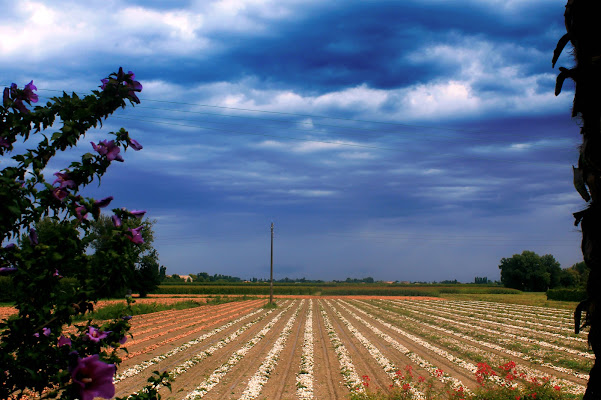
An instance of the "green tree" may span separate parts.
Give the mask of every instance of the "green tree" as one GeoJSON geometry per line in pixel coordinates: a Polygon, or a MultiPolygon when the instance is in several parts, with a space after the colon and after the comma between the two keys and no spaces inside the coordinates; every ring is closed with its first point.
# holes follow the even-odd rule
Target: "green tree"
{"type": "MultiPolygon", "coordinates": [[[[134,229],[142,225],[141,235],[144,242],[137,246],[133,246],[128,249],[130,259],[134,260],[135,268],[128,271],[129,275],[127,280],[129,284],[127,288],[120,288],[116,290],[109,288],[103,293],[107,297],[118,297],[124,295],[127,289],[139,293],[141,297],[145,297],[148,293],[157,288],[160,283],[160,274],[157,251],[153,248],[154,236],[153,228],[156,220],[134,218],[122,223],[126,229],[134,229]]],[[[107,257],[110,253],[112,236],[115,235],[113,219],[105,215],[101,215],[92,225],[89,247],[95,251],[90,257],[92,265],[100,270],[104,269],[109,259],[107,257]]]]}
{"type": "Polygon", "coordinates": [[[560,281],[561,270],[560,265],[550,253],[541,257],[534,252],[525,250],[520,254],[515,254],[510,258],[502,258],[499,267],[501,274],[501,281],[505,287],[513,288],[524,291],[545,291],[550,288],[558,286],[560,281]]]}
{"type": "Polygon", "coordinates": [[[589,272],[584,261],[572,265],[570,268],[563,269],[560,278],[560,285],[564,287],[585,287],[588,278],[589,272]]]}

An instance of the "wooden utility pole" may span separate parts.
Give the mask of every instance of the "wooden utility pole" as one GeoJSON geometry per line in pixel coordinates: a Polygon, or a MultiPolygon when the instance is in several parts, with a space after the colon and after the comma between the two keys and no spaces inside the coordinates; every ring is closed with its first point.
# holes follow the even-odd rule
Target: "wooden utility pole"
{"type": "Polygon", "coordinates": [[[269,303],[273,305],[273,247],[274,229],[274,225],[272,221],[271,226],[271,252],[270,273],[270,298],[269,303]]]}

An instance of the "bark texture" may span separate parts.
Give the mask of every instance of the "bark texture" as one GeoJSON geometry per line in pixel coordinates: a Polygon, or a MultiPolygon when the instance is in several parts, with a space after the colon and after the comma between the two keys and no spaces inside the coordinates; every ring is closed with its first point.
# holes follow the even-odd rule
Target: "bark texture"
{"type": "Polygon", "coordinates": [[[584,260],[590,272],[587,284],[588,298],[579,305],[575,312],[575,329],[577,333],[583,326],[590,325],[589,343],[596,357],[595,362],[591,370],[586,393],[583,400],[601,399],[601,366],[599,362],[599,355],[601,351],[601,190],[601,24],[599,20],[601,16],[601,0],[568,0],[565,13],[565,24],[567,33],[560,39],[553,57],[553,67],[567,42],[571,42],[576,65],[570,69],[560,67],[555,90],[556,96],[560,93],[565,79],[572,79],[575,83],[575,92],[572,115],[580,119],[582,139],[578,167],[574,169],[574,187],[588,204],[585,209],[574,214],[576,226],[580,224],[582,232],[582,251],[584,260]],[[583,325],[580,324],[582,310],[586,313],[583,325]]]}

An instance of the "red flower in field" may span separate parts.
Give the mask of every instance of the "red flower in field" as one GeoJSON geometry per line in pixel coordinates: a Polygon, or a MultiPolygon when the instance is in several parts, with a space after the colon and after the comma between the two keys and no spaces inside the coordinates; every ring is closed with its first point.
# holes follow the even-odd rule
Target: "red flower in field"
{"type": "Polygon", "coordinates": [[[515,396],[515,400],[519,400],[522,398],[519,396],[515,396]]]}
{"type": "Polygon", "coordinates": [[[425,380],[426,379],[422,376],[419,376],[418,379],[419,382],[424,382],[425,380]]]}
{"type": "Polygon", "coordinates": [[[505,376],[505,379],[508,381],[512,381],[516,378],[515,377],[513,374],[509,373],[505,376]]]}
{"type": "Polygon", "coordinates": [[[500,368],[505,371],[511,371],[514,367],[515,369],[516,363],[513,361],[511,361],[507,363],[500,366],[499,368],[500,368]]]}
{"type": "Polygon", "coordinates": [[[408,383],[404,383],[406,384],[403,384],[402,389],[406,391],[410,389],[410,385],[408,383]]]}
{"type": "Polygon", "coordinates": [[[438,377],[442,377],[443,375],[443,370],[442,370],[439,368],[435,370],[436,376],[438,377]]]}
{"type": "Polygon", "coordinates": [[[536,398],[536,392],[535,392],[531,394],[532,399],[533,398],[536,398]]]}
{"type": "Polygon", "coordinates": [[[556,391],[560,391],[561,389],[561,387],[557,385],[555,385],[554,388],[556,391]]]}

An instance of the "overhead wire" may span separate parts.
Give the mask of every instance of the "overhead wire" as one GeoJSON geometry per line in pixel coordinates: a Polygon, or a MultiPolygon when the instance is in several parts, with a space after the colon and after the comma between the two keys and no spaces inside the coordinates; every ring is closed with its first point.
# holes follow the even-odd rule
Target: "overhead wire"
{"type": "MultiPolygon", "coordinates": [[[[250,112],[299,117],[342,121],[351,122],[357,122],[393,126],[450,131],[472,134],[487,134],[508,135],[507,131],[503,132],[497,132],[485,130],[474,130],[444,126],[430,125],[422,125],[388,121],[368,120],[320,115],[295,113],[267,110],[243,108],[216,105],[152,99],[142,97],[141,100],[145,101],[170,104],[190,106],[228,110],[250,112]]],[[[278,120],[247,116],[242,116],[238,115],[234,116],[228,114],[204,113],[198,111],[188,110],[180,110],[165,108],[151,107],[138,105],[136,108],[144,108],[167,111],[204,114],[226,117],[247,118],[251,118],[274,121],[278,120]]],[[[347,128],[359,130],[375,131],[374,129],[357,127],[349,127],[347,128]]],[[[318,124],[320,126],[333,127],[348,127],[342,125],[328,125],[318,124]]],[[[42,89],[37,90],[44,91],[63,92],[62,90],[50,89],[42,89]]],[[[78,94],[84,95],[87,93],[79,92],[78,94]]],[[[516,135],[522,136],[519,132],[516,135]]]]}
{"type": "MultiPolygon", "coordinates": [[[[393,150],[402,150],[396,147],[379,146],[345,142],[337,140],[328,140],[312,138],[301,138],[294,136],[288,136],[251,132],[242,132],[230,129],[223,129],[211,127],[170,122],[163,122],[163,119],[176,119],[168,117],[158,117],[162,120],[157,121],[148,117],[144,118],[136,118],[124,116],[115,116],[114,114],[113,118],[126,119],[157,124],[187,127],[227,133],[238,135],[247,135],[258,136],[319,143],[372,149],[393,150]]],[[[378,121],[359,120],[344,118],[342,120],[349,121],[388,124],[424,128],[424,126],[378,121]]],[[[145,100],[175,104],[193,105],[205,107],[209,107],[209,105],[148,99],[145,100]]],[[[480,157],[473,155],[461,155],[462,160],[467,158],[477,160],[482,159],[491,160],[490,155],[480,157]]],[[[241,109],[232,107],[216,106],[213,107],[237,110],[264,112],[270,112],[265,110],[261,110],[241,109]]],[[[539,148],[556,147],[550,144],[546,145],[539,143],[532,143],[527,146],[539,148]]],[[[522,163],[538,163],[537,161],[523,160],[507,160],[511,162],[522,163]]],[[[277,112],[277,114],[300,116],[311,116],[307,114],[283,113],[277,112]]],[[[490,140],[479,138],[471,138],[464,140],[471,142],[480,139],[491,144],[490,140]]],[[[194,113],[193,111],[187,110],[162,109],[165,111],[186,112],[194,113]]],[[[329,127],[343,129],[353,128],[351,127],[329,125],[329,127]]],[[[318,118],[341,119],[336,117],[313,116],[318,118]]],[[[287,130],[295,130],[305,132],[312,132],[309,130],[301,130],[293,128],[287,128],[287,130]]],[[[298,123],[291,121],[272,120],[269,121],[275,121],[285,123],[298,123]]],[[[451,139],[455,143],[463,140],[456,137],[451,139]]],[[[399,132],[381,132],[381,134],[387,135],[399,132]]],[[[460,130],[458,131],[473,133],[475,131],[460,130]]],[[[447,129],[438,127],[427,127],[433,129],[447,129]]],[[[203,121],[203,123],[215,123],[212,121],[203,121]]],[[[39,90],[56,91],[52,89],[41,89],[39,90]]],[[[435,154],[438,156],[442,156],[446,158],[444,154],[435,154]]],[[[368,128],[367,132],[376,132],[368,128]]],[[[428,136],[428,140],[432,140],[433,136],[428,136]]],[[[448,130],[457,130],[450,127],[448,130]]],[[[145,106],[137,106],[141,109],[145,106]]],[[[160,110],[160,108],[148,108],[160,110]]],[[[242,116],[235,116],[241,118],[245,118],[242,116]]],[[[328,133],[338,133],[329,131],[328,133]]],[[[432,152],[421,150],[424,152],[432,152]]]]}

